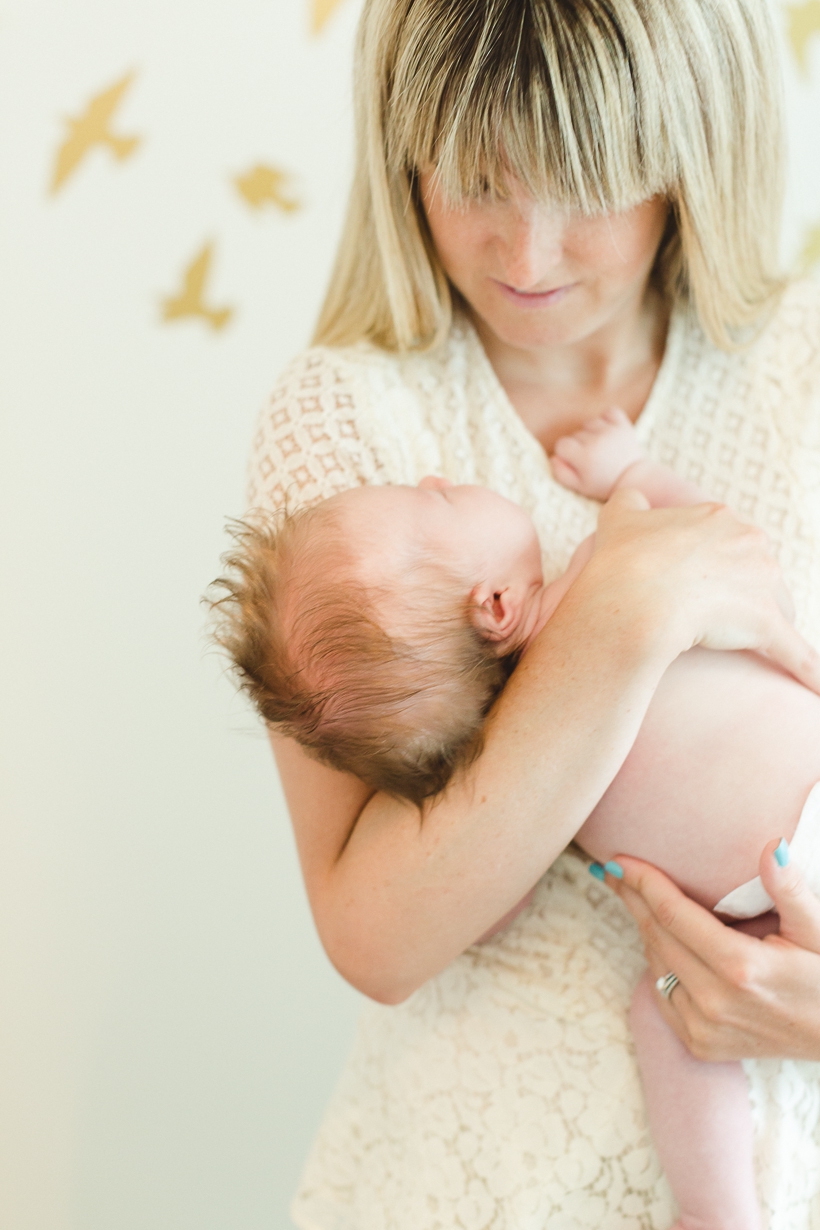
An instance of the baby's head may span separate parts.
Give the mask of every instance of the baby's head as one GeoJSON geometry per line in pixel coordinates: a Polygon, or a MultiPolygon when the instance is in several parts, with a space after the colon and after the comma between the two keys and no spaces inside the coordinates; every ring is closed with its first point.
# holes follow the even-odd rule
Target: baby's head
{"type": "Polygon", "coordinates": [[[219,581],[217,640],[229,653],[241,683],[265,721],[334,767],[353,773],[372,786],[418,803],[442,790],[457,767],[468,764],[479,750],[483,719],[507,678],[527,635],[533,601],[542,586],[540,551],[532,522],[520,508],[485,488],[452,485],[430,478],[417,487],[366,487],[353,489],[295,514],[250,518],[235,529],[235,548],[226,558],[227,572],[219,581]]]}

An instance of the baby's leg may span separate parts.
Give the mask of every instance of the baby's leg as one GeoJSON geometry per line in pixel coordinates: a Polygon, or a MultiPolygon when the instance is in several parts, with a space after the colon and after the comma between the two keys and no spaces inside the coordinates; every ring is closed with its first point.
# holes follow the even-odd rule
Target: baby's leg
{"type": "Polygon", "coordinates": [[[759,1230],[762,1224],[753,1174],[753,1127],[746,1079],[740,1063],[707,1063],[694,1059],[662,1018],[647,974],[635,990],[630,1016],[652,1136],[664,1171],[681,1210],[677,1230],[759,1230]]]}

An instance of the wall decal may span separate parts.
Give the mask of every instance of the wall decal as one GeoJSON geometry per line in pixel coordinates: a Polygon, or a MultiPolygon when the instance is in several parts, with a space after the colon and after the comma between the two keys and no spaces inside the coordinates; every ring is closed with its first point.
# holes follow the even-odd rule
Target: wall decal
{"type": "Polygon", "coordinates": [[[315,35],[319,34],[330,17],[341,2],[341,0],[310,0],[311,8],[311,32],[315,35]]]}
{"type": "Polygon", "coordinates": [[[799,68],[804,72],[808,72],[808,46],[812,35],[820,33],[820,0],[805,0],[801,3],[787,5],[786,10],[788,17],[788,34],[799,68]]]}
{"type": "Polygon", "coordinates": [[[205,303],[206,283],[209,275],[213,252],[213,244],[207,242],[183,272],[183,284],[181,290],[177,295],[166,298],[162,301],[162,319],[167,322],[188,318],[201,318],[215,330],[220,330],[229,322],[235,312],[232,307],[212,308],[205,303]]]}
{"type": "Polygon", "coordinates": [[[820,262],[820,225],[817,225],[810,229],[806,237],[799,259],[799,263],[803,270],[807,271],[820,262]]]}
{"type": "Polygon", "coordinates": [[[97,146],[106,146],[118,161],[125,160],[133,154],[142,140],[137,136],[119,136],[111,132],[109,127],[124,95],[133,81],[135,73],[129,73],[114,85],[93,97],[82,115],[74,118],[67,116],[68,134],[56,155],[50,189],[51,194],[57,193],[79,167],[89,152],[97,146]]]}
{"type": "Polygon", "coordinates": [[[234,178],[233,182],[243,198],[252,209],[259,210],[266,205],[273,205],[286,212],[292,212],[301,208],[301,202],[287,195],[286,186],[290,177],[288,173],[267,164],[257,164],[247,172],[234,178]]]}

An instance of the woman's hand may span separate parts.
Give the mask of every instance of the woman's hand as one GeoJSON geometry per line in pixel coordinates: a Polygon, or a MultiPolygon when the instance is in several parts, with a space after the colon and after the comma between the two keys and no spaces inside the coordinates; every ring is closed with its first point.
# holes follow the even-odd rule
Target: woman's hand
{"type": "Polygon", "coordinates": [[[760,861],[760,875],[780,914],[780,932],[760,940],[722,924],[715,916],[685,896],[661,871],[637,859],[618,856],[625,875],[622,880],[607,878],[640,926],[653,979],[674,972],[680,980],[668,1000],[658,995],[659,1006],[667,1021],[696,1058],[711,1061],[772,1057],[820,1061],[820,900],[809,890],[794,863],[781,868],[774,857],[776,840],[766,846],[760,861]]]}
{"type": "Polygon", "coordinates": [[[697,645],[716,650],[754,650],[772,659],[812,690],[820,694],[820,656],[792,626],[793,607],[765,532],[739,518],[722,504],[706,503],[684,508],[649,510],[648,501],[636,490],[617,491],[600,513],[594,549],[605,564],[602,577],[596,577],[601,597],[613,607],[631,589],[630,605],[663,630],[678,653],[697,645]]]}

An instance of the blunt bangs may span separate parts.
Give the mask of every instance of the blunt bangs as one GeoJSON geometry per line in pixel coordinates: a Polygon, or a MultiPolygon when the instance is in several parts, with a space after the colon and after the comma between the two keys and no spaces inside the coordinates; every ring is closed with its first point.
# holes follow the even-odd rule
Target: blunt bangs
{"type": "Polygon", "coordinates": [[[420,0],[410,9],[395,65],[384,125],[389,170],[414,172],[434,166],[441,191],[451,201],[489,194],[503,196],[511,176],[539,199],[589,214],[624,209],[670,189],[677,176],[676,160],[664,135],[659,98],[658,66],[642,22],[615,25],[608,5],[594,0],[550,6],[528,0],[511,5],[509,0],[488,0],[463,6],[456,21],[453,7],[420,0]]]}

